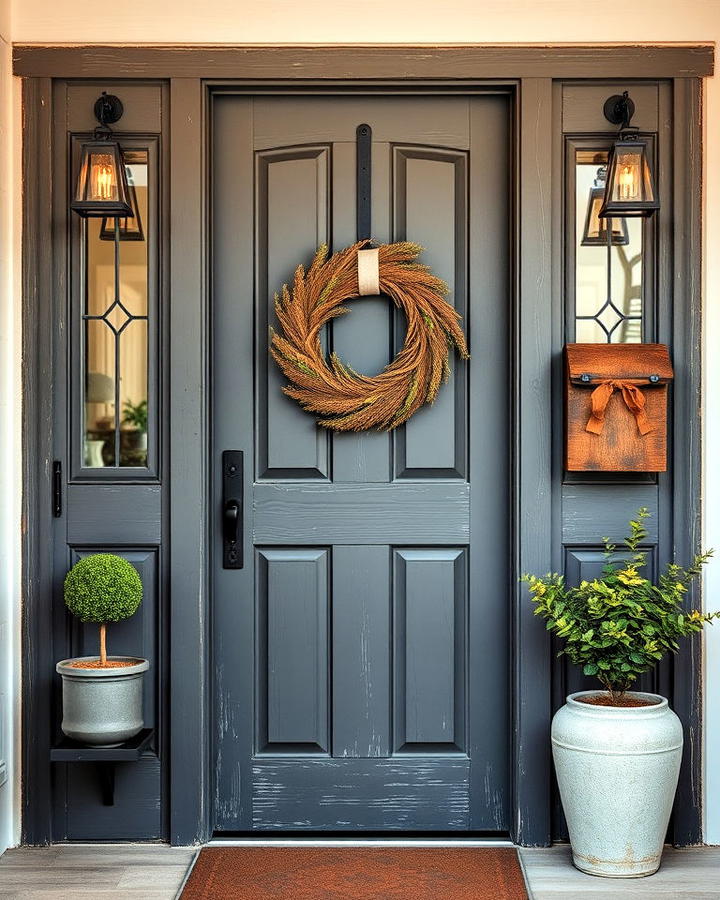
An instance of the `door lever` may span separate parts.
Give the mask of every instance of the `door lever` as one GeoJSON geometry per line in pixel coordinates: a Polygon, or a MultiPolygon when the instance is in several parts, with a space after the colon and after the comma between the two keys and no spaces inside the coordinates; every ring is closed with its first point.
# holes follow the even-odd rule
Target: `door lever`
{"type": "Polygon", "coordinates": [[[229,500],[225,502],[224,511],[224,530],[225,540],[233,545],[237,543],[239,528],[239,503],[235,500],[229,500]]]}
{"type": "Polygon", "coordinates": [[[222,497],[223,569],[239,569],[243,567],[243,508],[244,486],[244,466],[243,451],[227,450],[222,453],[222,464],[223,468],[222,479],[223,488],[222,497]]]}

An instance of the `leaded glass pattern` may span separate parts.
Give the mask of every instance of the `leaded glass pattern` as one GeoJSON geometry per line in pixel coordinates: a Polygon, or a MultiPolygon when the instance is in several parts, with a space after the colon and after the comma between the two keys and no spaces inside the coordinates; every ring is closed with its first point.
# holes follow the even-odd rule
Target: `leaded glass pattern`
{"type": "Polygon", "coordinates": [[[636,343],[643,341],[643,311],[642,288],[643,262],[643,238],[642,219],[609,220],[612,224],[610,229],[603,229],[604,242],[588,242],[585,234],[587,223],[594,218],[588,208],[590,204],[597,203],[597,187],[603,177],[608,157],[608,151],[580,149],[576,151],[575,184],[575,341],[580,342],[636,343]]]}
{"type": "Polygon", "coordinates": [[[148,462],[147,445],[148,411],[148,251],[144,228],[148,215],[148,153],[144,150],[126,150],[123,154],[127,174],[141,223],[139,230],[142,237],[130,236],[121,219],[88,219],[85,224],[85,273],[83,323],[85,376],[83,401],[84,419],[83,466],[89,468],[127,467],[146,467],[148,462]]]}

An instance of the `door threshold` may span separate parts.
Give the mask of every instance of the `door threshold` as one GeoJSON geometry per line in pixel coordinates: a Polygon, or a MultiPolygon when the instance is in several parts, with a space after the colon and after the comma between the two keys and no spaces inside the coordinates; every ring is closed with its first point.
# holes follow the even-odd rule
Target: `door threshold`
{"type": "Polygon", "coordinates": [[[425,837],[419,838],[363,838],[359,837],[329,838],[271,838],[263,836],[244,838],[212,838],[206,846],[215,847],[325,847],[441,847],[475,847],[510,848],[515,846],[513,842],[506,838],[463,838],[453,837],[429,838],[425,837]]]}

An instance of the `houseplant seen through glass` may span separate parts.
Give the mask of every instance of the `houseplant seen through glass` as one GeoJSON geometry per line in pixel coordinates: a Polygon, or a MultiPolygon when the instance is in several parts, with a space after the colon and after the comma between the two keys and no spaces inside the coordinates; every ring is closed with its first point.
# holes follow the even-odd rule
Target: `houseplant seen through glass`
{"type": "Polygon", "coordinates": [[[69,611],[83,622],[97,624],[99,629],[99,654],[95,657],[77,657],[58,662],[56,668],[63,680],[63,711],[62,730],[69,737],[98,746],[114,746],[137,734],[143,727],[142,704],[142,677],[149,667],[148,660],[135,657],[108,656],[106,648],[107,625],[129,618],[137,611],[143,596],[142,583],[136,569],[125,559],[113,554],[94,554],[78,561],[67,574],[64,586],[65,603],[69,611]]]}
{"type": "Polygon", "coordinates": [[[134,404],[129,400],[125,401],[123,408],[122,424],[129,426],[135,438],[134,445],[131,445],[131,449],[147,451],[148,408],[147,400],[143,399],[139,403],[134,404]]]}
{"type": "Polygon", "coordinates": [[[565,655],[587,675],[598,679],[603,689],[571,694],[552,720],[552,747],[559,788],[568,825],[575,866],[591,874],[623,877],[652,874],[658,868],[677,783],[682,754],[683,736],[681,723],[661,695],[630,690],[640,675],[654,668],[663,657],[680,650],[679,640],[697,633],[720,614],[685,609],[688,590],[712,555],[712,551],[698,554],[687,567],[670,562],[655,581],[647,577],[647,509],[641,508],[629,524],[629,533],[620,548],[604,537],[605,563],[601,576],[569,588],[561,575],[525,576],[537,615],[546,620],[548,629],[564,642],[559,655],[565,655]]]}

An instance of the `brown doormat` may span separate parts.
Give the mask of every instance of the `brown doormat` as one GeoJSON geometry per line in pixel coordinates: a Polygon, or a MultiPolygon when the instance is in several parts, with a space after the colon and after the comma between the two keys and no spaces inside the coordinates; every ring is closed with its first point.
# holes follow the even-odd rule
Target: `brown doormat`
{"type": "Polygon", "coordinates": [[[206,848],[201,851],[182,893],[182,900],[333,900],[528,900],[516,851],[511,848],[399,848],[371,847],[337,848],[237,847],[233,848],[206,848]]]}

